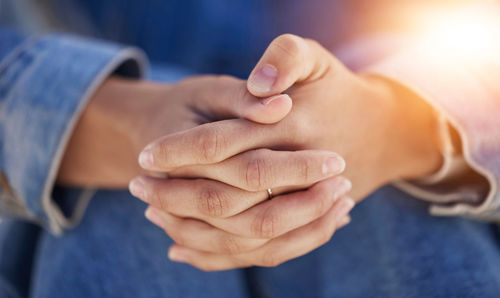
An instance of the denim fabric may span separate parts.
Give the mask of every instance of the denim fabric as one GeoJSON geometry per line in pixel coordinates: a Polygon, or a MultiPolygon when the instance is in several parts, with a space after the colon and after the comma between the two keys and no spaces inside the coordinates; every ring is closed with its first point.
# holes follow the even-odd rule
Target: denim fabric
{"type": "MultiPolygon", "coordinates": [[[[333,24],[342,21],[339,1],[309,1],[305,6],[302,1],[228,0],[207,1],[191,0],[147,1],[123,0],[86,1],[78,0],[47,0],[42,4],[29,1],[4,0],[0,3],[2,22],[8,22],[24,31],[34,27],[33,22],[44,14],[44,27],[51,23],[64,24],[68,31],[93,33],[96,37],[138,46],[146,52],[155,65],[166,65],[169,72],[176,72],[179,68],[198,73],[224,73],[245,77],[271,39],[281,33],[290,32],[317,39],[328,46],[351,31],[333,24]],[[317,15],[317,22],[310,23],[309,15],[317,15]],[[87,30],[81,29],[84,23],[89,24],[87,30]],[[19,24],[25,18],[27,24],[19,24]],[[44,11],[37,14],[36,8],[44,11]]],[[[5,67],[0,70],[0,134],[0,172],[10,186],[0,192],[0,214],[17,216],[42,224],[58,234],[70,225],[71,218],[64,218],[50,199],[55,174],[68,137],[88,97],[102,80],[127,59],[135,59],[137,64],[142,64],[140,55],[131,52],[118,45],[72,37],[48,37],[27,42],[15,51],[11,47],[12,34],[3,29],[0,33],[0,52],[10,57],[0,56],[5,67]]]]}
{"type": "MultiPolygon", "coordinates": [[[[81,9],[78,13],[85,16],[94,26],[97,37],[122,43],[136,45],[145,51],[153,64],[158,63],[181,66],[197,73],[219,73],[235,75],[242,78],[247,76],[271,40],[280,34],[293,33],[318,40],[328,48],[333,48],[352,35],[355,26],[345,25],[356,22],[355,16],[351,14],[354,6],[351,0],[272,0],[213,0],[209,1],[199,0],[146,0],[142,1],[130,0],[76,0],[81,9]]],[[[70,30],[76,26],[68,14],[62,14],[63,20],[70,30]]]]}
{"type": "MultiPolygon", "coordinates": [[[[3,60],[17,47],[22,44],[22,42],[27,38],[14,31],[10,30],[9,30],[0,26],[0,41],[1,39],[0,48],[0,62],[1,60],[4,64],[3,60]]],[[[0,71],[3,67],[4,66],[0,66],[0,71]]]]}
{"type": "Polygon", "coordinates": [[[68,220],[60,215],[50,196],[59,164],[66,143],[85,103],[92,93],[105,78],[115,71],[128,76],[139,76],[145,63],[142,54],[136,50],[124,48],[116,45],[73,37],[53,35],[25,42],[6,62],[0,70],[0,75],[1,153],[1,170],[5,175],[11,190],[6,189],[2,191],[0,214],[5,214],[9,211],[14,215],[35,221],[58,233],[67,225],[68,220]]]}
{"type": "Polygon", "coordinates": [[[378,191],[355,208],[352,213],[352,223],[344,229],[338,232],[329,243],[306,256],[289,262],[276,268],[266,269],[257,268],[251,269],[252,276],[250,284],[258,290],[258,297],[498,297],[500,290],[500,272],[497,267],[500,263],[499,229],[498,225],[490,225],[466,220],[462,218],[440,218],[429,215],[427,204],[393,187],[386,187],[378,191]]]}
{"type": "MultiPolygon", "coordinates": [[[[356,24],[362,26],[365,15],[369,20],[370,13],[363,9],[365,1],[285,0],[268,1],[264,0],[218,0],[209,2],[197,0],[140,1],[130,0],[71,0],[65,1],[51,0],[46,2],[60,23],[65,24],[68,30],[80,31],[82,23],[88,23],[95,35],[105,39],[135,45],[144,50],[152,60],[153,65],[177,65],[169,71],[174,73],[178,67],[197,73],[224,73],[245,77],[271,39],[281,33],[289,32],[312,38],[331,48],[356,35],[356,24]]],[[[38,41],[21,51],[0,75],[0,100],[7,103],[2,106],[4,117],[0,119],[2,127],[17,128],[4,130],[0,138],[3,145],[0,166],[12,188],[12,193],[2,192],[3,211],[39,222],[59,233],[67,224],[66,219],[53,214],[58,209],[51,205],[49,197],[54,173],[57,169],[57,157],[64,149],[65,141],[87,97],[105,75],[109,75],[113,71],[106,68],[107,63],[119,56],[120,46],[109,44],[101,44],[94,41],[70,39],[63,44],[52,37],[52,41],[38,41]],[[31,107],[23,111],[21,115],[14,115],[11,108],[24,105],[31,107]],[[48,88],[53,94],[39,95],[39,88],[48,88]],[[22,159],[28,152],[32,159],[22,159]],[[26,114],[36,119],[27,121],[26,114]],[[52,109],[54,105],[58,108],[49,112],[43,109],[52,109]],[[33,135],[37,135],[36,142],[31,142],[33,135]]],[[[480,157],[482,171],[492,170],[489,177],[491,181],[496,181],[494,175],[498,167],[491,155],[498,147],[495,135],[496,122],[492,120],[487,122],[490,133],[479,138],[487,139],[486,145],[481,145],[482,150],[471,150],[472,154],[480,157]]],[[[485,215],[488,208],[496,216],[499,195],[497,190],[492,187],[489,200],[479,207],[478,213],[485,215]]],[[[5,45],[0,46],[0,54],[9,48],[9,34],[0,30],[0,38],[5,45]]],[[[381,1],[377,8],[379,12],[389,5],[389,1],[381,1]]],[[[472,126],[479,121],[464,121],[472,126]]]]}
{"type": "Polygon", "coordinates": [[[8,220],[0,224],[0,297],[27,297],[29,293],[33,264],[35,257],[35,252],[40,232],[40,227],[29,223],[16,220],[8,220]]]}
{"type": "MultiPolygon", "coordinates": [[[[21,264],[28,261],[26,251],[36,250],[35,264],[31,279],[31,297],[41,298],[76,297],[226,297],[230,298],[247,297],[451,297],[497,297],[500,292],[500,275],[499,230],[497,226],[474,222],[459,218],[447,219],[433,217],[428,214],[428,205],[392,187],[386,187],[377,192],[353,210],[351,224],[335,234],[331,242],[312,253],[274,268],[256,268],[214,273],[205,273],[183,264],[172,263],[166,258],[167,248],[173,243],[161,230],[144,219],[145,204],[129,196],[128,192],[99,191],[90,204],[82,223],[75,229],[61,237],[56,237],[45,231],[29,234],[21,223],[12,223],[10,228],[4,228],[0,234],[0,243],[12,242],[16,238],[22,238],[27,247],[13,254],[12,247],[4,244],[4,251],[0,251],[0,277],[10,268],[26,268],[21,264]],[[27,233],[36,240],[26,241],[27,233]]],[[[78,195],[78,190],[62,189],[55,196],[68,203],[78,195]]]]}
{"type": "MultiPolygon", "coordinates": [[[[354,209],[352,224],[337,233],[330,243],[310,254],[272,269],[260,268],[214,273],[203,273],[186,265],[169,262],[166,258],[167,247],[173,243],[163,232],[145,220],[143,214],[145,206],[126,192],[99,191],[91,202],[81,225],[59,237],[40,227],[10,219],[0,224],[0,297],[325,297],[498,297],[500,283],[499,256],[499,231],[497,226],[473,222],[458,218],[445,219],[428,216],[426,204],[390,187],[379,191],[354,209]]],[[[345,12],[355,2],[362,6],[370,1],[282,0],[222,0],[210,1],[188,0],[75,0],[81,10],[67,11],[63,0],[52,0],[61,20],[71,31],[74,19],[87,18],[100,38],[138,46],[143,49],[153,61],[152,77],[159,80],[177,79],[191,72],[225,73],[245,77],[271,39],[281,33],[290,32],[313,38],[331,48],[354,33],[359,16],[345,12]]],[[[64,139],[89,93],[106,76],[130,59],[137,61],[128,75],[137,76],[141,58],[136,54],[125,54],[122,47],[93,41],[64,37],[52,37],[26,43],[16,51],[25,38],[0,29],[0,85],[4,87],[0,98],[1,166],[13,188],[18,202],[29,207],[28,217],[49,223],[53,231],[61,231],[64,216],[51,214],[61,206],[67,218],[80,198],[81,189],[58,189],[50,201],[52,187],[49,176],[57,166],[57,153],[64,149],[64,139]],[[19,59],[5,60],[15,54],[19,59]],[[15,127],[29,128],[11,131],[15,127]]]]}

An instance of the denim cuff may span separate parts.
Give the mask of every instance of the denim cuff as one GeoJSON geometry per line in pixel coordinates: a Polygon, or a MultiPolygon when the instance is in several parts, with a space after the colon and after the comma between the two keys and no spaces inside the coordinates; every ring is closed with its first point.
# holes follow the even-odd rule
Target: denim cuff
{"type": "Polygon", "coordinates": [[[113,73],[130,77],[142,77],[146,71],[147,60],[144,54],[137,49],[88,39],[62,35],[50,35],[25,42],[15,54],[6,64],[0,65],[0,122],[2,147],[0,163],[0,212],[4,215],[20,217],[40,224],[51,230],[55,234],[61,234],[63,230],[72,226],[81,215],[92,195],[92,190],[83,191],[74,213],[66,217],[51,196],[62,157],[75,126],[88,101],[101,83],[113,73]]]}

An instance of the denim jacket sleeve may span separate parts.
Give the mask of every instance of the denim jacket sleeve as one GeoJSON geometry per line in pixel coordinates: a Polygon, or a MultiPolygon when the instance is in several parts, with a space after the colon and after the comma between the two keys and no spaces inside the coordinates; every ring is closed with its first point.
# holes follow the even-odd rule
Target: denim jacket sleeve
{"type": "MultiPolygon", "coordinates": [[[[103,80],[113,73],[133,77],[140,77],[144,75],[147,62],[143,53],[136,49],[84,38],[62,35],[50,35],[33,38],[25,38],[0,28],[0,215],[22,218],[43,225],[57,235],[73,225],[76,214],[69,216],[65,215],[51,197],[58,169],[67,143],[78,118],[90,97],[103,80]]],[[[77,204],[76,210],[81,214],[91,196],[84,193],[77,204]]]]}

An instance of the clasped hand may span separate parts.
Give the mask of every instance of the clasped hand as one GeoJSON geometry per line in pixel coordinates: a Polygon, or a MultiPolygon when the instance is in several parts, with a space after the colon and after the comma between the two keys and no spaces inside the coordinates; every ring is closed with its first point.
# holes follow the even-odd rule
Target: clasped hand
{"type": "Polygon", "coordinates": [[[397,179],[413,179],[433,172],[439,164],[440,156],[431,137],[435,122],[429,107],[404,88],[385,79],[354,74],[316,42],[291,35],[282,35],[272,42],[246,82],[230,77],[202,77],[189,79],[171,87],[171,91],[195,86],[196,91],[186,98],[193,121],[183,120],[186,125],[153,141],[142,150],[139,159],[140,166],[151,173],[168,173],[168,178],[151,175],[142,175],[132,180],[130,188],[132,194],[149,204],[146,217],[166,232],[177,243],[168,250],[171,260],[188,263],[203,270],[211,271],[254,266],[274,266],[305,254],[329,241],[335,231],[351,221],[348,215],[354,204],[382,185],[397,179]],[[266,189],[272,189],[274,197],[270,200],[266,189]]]}

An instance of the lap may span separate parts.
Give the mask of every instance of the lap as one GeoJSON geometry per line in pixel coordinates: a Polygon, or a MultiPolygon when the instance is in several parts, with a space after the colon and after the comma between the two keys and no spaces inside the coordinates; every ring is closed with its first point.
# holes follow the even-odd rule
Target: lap
{"type": "Polygon", "coordinates": [[[166,256],[168,247],[172,242],[163,232],[144,219],[145,205],[129,196],[127,192],[99,192],[91,203],[82,224],[74,230],[59,238],[43,233],[39,244],[31,291],[34,297],[212,297],[246,297],[254,294],[260,297],[425,297],[455,296],[486,297],[495,296],[500,290],[500,258],[496,226],[474,222],[458,218],[439,218],[428,215],[427,205],[391,187],[385,187],[354,208],[351,224],[337,233],[329,243],[312,253],[274,268],[257,268],[214,273],[205,273],[186,265],[169,262],[166,256]]]}
{"type": "Polygon", "coordinates": [[[119,192],[100,191],[93,199],[81,224],[75,229],[59,238],[46,234],[42,237],[32,292],[34,297],[198,297],[246,297],[246,285],[241,271],[206,273],[185,265],[170,262],[167,257],[167,248],[173,243],[161,230],[154,226],[144,218],[145,204],[132,197],[125,191],[119,192]]]}
{"type": "Polygon", "coordinates": [[[251,268],[250,283],[259,291],[259,297],[470,297],[497,297],[500,292],[500,261],[498,227],[459,218],[440,218],[429,215],[426,204],[392,187],[384,187],[353,209],[351,224],[337,233],[329,243],[310,254],[282,265],[276,268],[251,268]]]}

